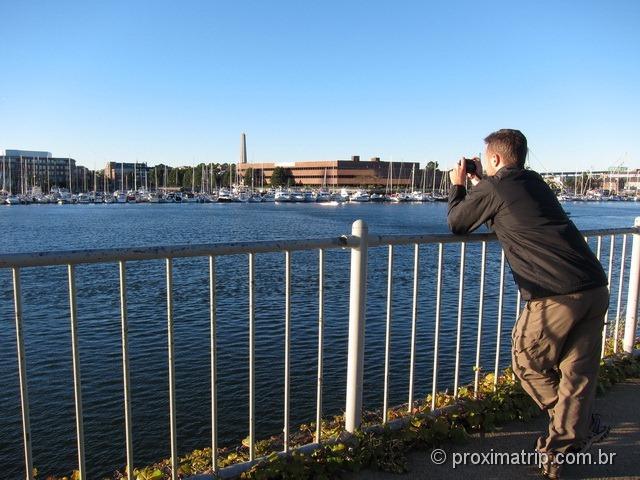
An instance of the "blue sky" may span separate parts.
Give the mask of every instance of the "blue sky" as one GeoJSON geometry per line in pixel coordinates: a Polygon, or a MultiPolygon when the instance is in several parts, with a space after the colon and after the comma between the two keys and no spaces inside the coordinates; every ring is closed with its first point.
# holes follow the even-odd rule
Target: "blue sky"
{"type": "Polygon", "coordinates": [[[247,133],[249,161],[296,161],[379,156],[386,160],[435,161],[447,167],[461,156],[480,152],[485,135],[499,128],[520,128],[529,139],[531,167],[540,170],[605,168],[617,164],[640,168],[640,1],[450,1],[444,2],[362,1],[282,2],[250,1],[116,1],[94,2],[0,0],[0,62],[0,147],[48,150],[94,168],[110,160],[164,162],[174,165],[238,160],[241,131],[247,133]]]}

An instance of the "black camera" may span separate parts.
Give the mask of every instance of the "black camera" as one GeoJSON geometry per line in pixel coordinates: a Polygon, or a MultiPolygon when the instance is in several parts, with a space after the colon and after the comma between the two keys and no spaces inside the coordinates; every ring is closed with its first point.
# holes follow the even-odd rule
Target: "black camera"
{"type": "Polygon", "coordinates": [[[477,173],[476,164],[474,160],[470,159],[464,158],[466,172],[469,173],[473,174],[477,173]]]}

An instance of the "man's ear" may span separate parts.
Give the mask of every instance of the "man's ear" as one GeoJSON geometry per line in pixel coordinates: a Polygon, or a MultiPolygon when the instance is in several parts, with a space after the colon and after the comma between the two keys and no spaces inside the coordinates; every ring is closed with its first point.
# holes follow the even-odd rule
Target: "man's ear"
{"type": "Polygon", "coordinates": [[[493,159],[492,157],[491,161],[494,167],[497,167],[502,164],[501,158],[499,154],[494,154],[493,159]]]}

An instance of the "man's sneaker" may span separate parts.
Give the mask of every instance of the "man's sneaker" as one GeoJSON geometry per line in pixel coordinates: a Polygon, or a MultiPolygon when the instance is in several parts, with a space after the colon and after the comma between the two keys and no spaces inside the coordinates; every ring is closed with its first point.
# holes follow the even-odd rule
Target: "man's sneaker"
{"type": "Polygon", "coordinates": [[[608,425],[603,424],[600,414],[592,414],[589,437],[585,441],[579,448],[579,452],[586,452],[590,449],[593,444],[598,443],[607,437],[611,429],[612,428],[608,425]]]}
{"type": "Polygon", "coordinates": [[[545,452],[541,459],[541,468],[540,472],[543,477],[547,479],[553,480],[557,480],[561,478],[560,476],[562,464],[556,462],[556,454],[552,452],[545,452]]]}

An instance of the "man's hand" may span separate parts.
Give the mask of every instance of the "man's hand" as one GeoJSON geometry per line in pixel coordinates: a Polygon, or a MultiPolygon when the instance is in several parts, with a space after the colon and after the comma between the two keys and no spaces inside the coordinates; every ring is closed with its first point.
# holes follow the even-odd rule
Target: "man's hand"
{"type": "Polygon", "coordinates": [[[466,186],[466,166],[463,157],[453,169],[449,171],[449,175],[452,185],[466,186]]]}

